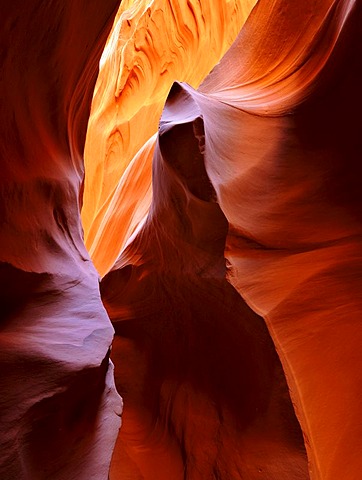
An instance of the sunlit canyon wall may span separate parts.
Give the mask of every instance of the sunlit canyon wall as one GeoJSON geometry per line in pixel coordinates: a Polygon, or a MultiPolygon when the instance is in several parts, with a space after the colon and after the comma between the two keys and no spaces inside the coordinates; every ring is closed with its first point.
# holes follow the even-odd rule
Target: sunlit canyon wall
{"type": "Polygon", "coordinates": [[[223,0],[215,2],[208,0],[154,0],[150,2],[130,0],[122,2],[101,60],[99,77],[96,85],[85,148],[86,174],[82,215],[86,245],[99,272],[103,275],[111,268],[127,240],[147,213],[151,200],[151,166],[157,129],[164,103],[174,80],[184,81],[196,88],[232,44],[257,0],[223,0]]]}
{"type": "Polygon", "coordinates": [[[1,229],[1,434],[0,479],[107,479],[110,465],[110,480],[300,480],[359,480],[362,467],[362,417],[359,404],[362,392],[361,267],[361,53],[362,2],[358,0],[307,0],[302,3],[280,0],[250,2],[123,1],[118,12],[116,2],[33,3],[6,6],[3,65],[1,229]],[[111,355],[112,327],[100,301],[97,275],[88,254],[102,277],[99,291],[115,331],[111,355]],[[119,435],[121,402],[115,391],[109,354],[115,365],[115,384],[125,403],[119,435]],[[90,106],[98,65],[103,50],[91,111],[90,106]],[[79,213],[81,205],[85,244],[85,249],[79,213]]]}

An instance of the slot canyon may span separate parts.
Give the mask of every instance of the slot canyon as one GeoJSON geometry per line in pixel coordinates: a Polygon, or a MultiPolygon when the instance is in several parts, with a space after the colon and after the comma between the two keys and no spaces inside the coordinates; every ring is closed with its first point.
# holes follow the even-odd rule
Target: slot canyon
{"type": "Polygon", "coordinates": [[[1,127],[0,216],[0,480],[361,480],[362,472],[362,0],[25,0],[0,0],[2,22],[0,48],[1,127]]]}

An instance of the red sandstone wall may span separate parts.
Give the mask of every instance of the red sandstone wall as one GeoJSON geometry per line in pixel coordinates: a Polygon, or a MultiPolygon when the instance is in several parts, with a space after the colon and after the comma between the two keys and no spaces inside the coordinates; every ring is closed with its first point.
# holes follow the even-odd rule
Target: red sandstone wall
{"type": "Polygon", "coordinates": [[[149,215],[102,283],[102,295],[117,332],[114,355],[121,364],[115,379],[125,399],[124,426],[117,443],[112,470],[113,479],[131,472],[130,477],[151,479],[165,471],[163,478],[183,478],[184,467],[188,478],[265,478],[278,480],[309,477],[293,416],[282,418],[288,404],[285,386],[268,371],[269,386],[257,383],[263,376],[265,364],[278,371],[265,350],[258,351],[259,341],[268,342],[267,334],[255,329],[259,322],[241,301],[241,297],[265,320],[282,364],[307,451],[310,478],[319,480],[358,479],[361,468],[362,426],[360,409],[362,360],[361,297],[361,191],[360,186],[362,149],[360,140],[361,80],[361,1],[271,2],[260,0],[248,19],[235,44],[197,91],[186,85],[174,85],[167,100],[160,125],[153,162],[153,200],[149,215]],[[226,237],[227,278],[241,296],[239,306],[228,307],[234,291],[224,283],[223,250],[226,237]],[[238,399],[237,418],[230,416],[229,399],[238,399]],[[247,386],[239,376],[253,371],[252,380],[247,386]],[[253,349],[262,365],[254,366],[253,349]],[[250,402],[255,408],[254,417],[246,405],[250,402]],[[244,329],[235,345],[238,329],[244,329]],[[198,377],[198,360],[203,366],[198,377]]]}
{"type": "MultiPolygon", "coordinates": [[[[101,99],[108,90],[96,89],[94,130],[107,126],[105,136],[88,144],[103,148],[121,120],[123,141],[131,144],[121,170],[114,169],[120,155],[100,156],[90,170],[84,217],[91,232],[92,253],[107,274],[101,282],[102,298],[116,332],[112,350],[116,384],[125,401],[122,428],[115,447],[110,474],[111,480],[236,480],[240,479],[291,480],[358,480],[361,471],[362,427],[360,408],[362,359],[361,300],[361,106],[361,0],[306,0],[303,4],[284,0],[259,0],[233,46],[197,90],[186,84],[175,83],[168,96],[157,135],[145,143],[153,127],[141,142],[137,126],[156,123],[158,111],[138,105],[146,116],[132,127],[127,118],[107,123],[126,102],[116,100],[133,88],[142,58],[150,73],[155,58],[147,32],[159,31],[159,24],[143,28],[149,11],[140,9],[142,21],[132,23],[128,53],[141,42],[148,55],[138,54],[121,66],[134,74],[121,76],[119,96],[101,99]],[[137,132],[138,146],[132,146],[131,130],[137,132]],[[151,159],[153,183],[150,189],[151,159]]],[[[116,2],[31,2],[3,5],[1,89],[0,264],[0,478],[9,479],[106,479],[120,421],[120,399],[116,393],[109,356],[113,330],[99,297],[98,277],[83,243],[79,211],[83,192],[83,150],[98,62],[117,7],[116,2]]],[[[104,65],[114,58],[112,81],[119,72],[119,51],[111,49],[125,40],[114,32],[108,41],[104,65]]],[[[241,26],[254,3],[248,1],[238,17],[241,26]]],[[[196,42],[197,67],[205,66],[196,42]]],[[[203,24],[194,20],[195,34],[203,24]]],[[[158,93],[158,79],[150,90],[158,93]]]]}
{"type": "Polygon", "coordinates": [[[263,320],[250,309],[225,278],[226,271],[224,253],[228,224],[216,200],[215,193],[204,167],[205,135],[199,109],[189,94],[176,84],[171,90],[162,119],[153,162],[153,204],[145,225],[101,283],[102,298],[116,330],[113,355],[116,365],[116,384],[125,401],[123,424],[112,461],[111,478],[177,479],[258,479],[308,479],[308,472],[302,434],[294,414],[281,366],[263,320]]]}
{"type": "Polygon", "coordinates": [[[4,480],[107,479],[112,448],[119,428],[120,400],[115,391],[112,365],[109,361],[109,348],[112,342],[113,330],[99,297],[98,277],[83,243],[80,216],[80,201],[84,170],[82,157],[91,100],[100,57],[118,2],[113,0],[68,2],[30,0],[26,2],[1,2],[1,121],[0,231],[0,478],[4,480]]]}

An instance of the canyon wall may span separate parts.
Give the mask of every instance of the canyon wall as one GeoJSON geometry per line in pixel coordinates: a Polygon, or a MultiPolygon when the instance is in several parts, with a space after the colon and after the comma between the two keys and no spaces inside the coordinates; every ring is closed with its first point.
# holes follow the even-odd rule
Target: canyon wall
{"type": "Polygon", "coordinates": [[[108,358],[114,330],[100,300],[98,275],[83,244],[80,210],[81,189],[84,175],[83,153],[87,124],[99,60],[118,5],[116,0],[68,2],[30,0],[26,2],[1,2],[1,103],[0,248],[0,478],[6,480],[107,479],[111,454],[120,424],[121,401],[114,388],[113,367],[108,358]]]}
{"type": "Polygon", "coordinates": [[[305,0],[303,4],[284,0],[226,0],[215,4],[207,1],[125,0],[120,7],[115,0],[68,2],[30,0],[25,2],[2,3],[1,59],[0,294],[0,477],[5,480],[183,480],[358,480],[361,471],[362,425],[359,401],[362,393],[361,266],[361,144],[362,4],[360,0],[305,0]],[[125,401],[120,434],[122,403],[116,388],[125,401]]]}
{"type": "Polygon", "coordinates": [[[151,178],[151,167],[156,133],[163,106],[172,83],[176,80],[183,81],[197,87],[232,44],[257,0],[225,0],[214,2],[207,0],[154,0],[147,2],[140,0],[128,0],[122,2],[101,60],[99,77],[95,89],[85,148],[85,158],[86,174],[82,215],[86,245],[98,270],[102,276],[109,271],[130,236],[143,220],[149,209],[152,195],[151,178]]]}
{"type": "Polygon", "coordinates": [[[116,383],[125,400],[124,424],[115,450],[111,478],[185,478],[196,479],[263,478],[274,479],[311,478],[315,480],[357,479],[359,475],[362,428],[360,409],[362,359],[361,300],[361,200],[360,183],[362,150],[360,141],[361,77],[361,1],[309,1],[299,4],[282,0],[271,2],[260,0],[229,51],[196,91],[188,85],[175,83],[170,92],[160,122],[153,158],[153,197],[150,211],[126,243],[116,263],[102,281],[102,296],[116,330],[114,356],[117,364],[116,383]],[[301,434],[290,407],[292,403],[301,428],[308,457],[308,469],[301,434]],[[284,369],[271,354],[274,345],[284,369]],[[264,319],[269,331],[263,330],[263,322],[255,313],[264,319]]]}

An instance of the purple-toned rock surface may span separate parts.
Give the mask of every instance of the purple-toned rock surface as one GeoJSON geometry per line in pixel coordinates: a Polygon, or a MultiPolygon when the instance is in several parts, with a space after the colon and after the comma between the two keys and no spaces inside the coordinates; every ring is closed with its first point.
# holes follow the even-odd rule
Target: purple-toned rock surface
{"type": "Polygon", "coordinates": [[[84,170],[82,155],[91,100],[100,57],[118,1],[62,2],[25,1],[2,2],[1,57],[1,104],[0,244],[0,479],[5,480],[107,480],[113,446],[120,424],[121,401],[114,388],[113,367],[108,358],[114,330],[100,300],[98,276],[83,244],[79,209],[84,170]]]}

